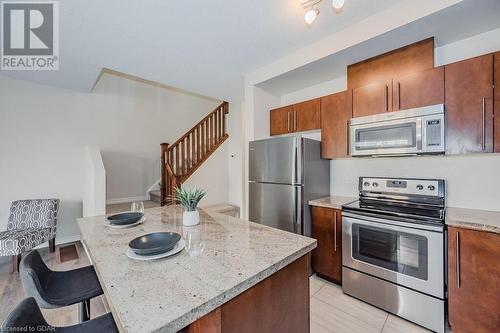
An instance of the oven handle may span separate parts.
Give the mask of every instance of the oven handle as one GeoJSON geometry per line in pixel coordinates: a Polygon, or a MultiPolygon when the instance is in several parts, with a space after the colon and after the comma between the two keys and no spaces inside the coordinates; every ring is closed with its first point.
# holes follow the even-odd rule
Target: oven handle
{"type": "MultiPolygon", "coordinates": [[[[400,231],[413,234],[424,236],[429,236],[429,234],[436,231],[426,230],[420,229],[407,226],[402,226],[395,221],[391,221],[390,224],[386,221],[381,220],[380,222],[375,222],[363,219],[359,217],[352,217],[346,214],[343,214],[343,223],[351,230],[352,225],[356,224],[375,227],[382,229],[385,229],[395,231],[400,231]]],[[[439,232],[443,234],[443,231],[439,232]]]]}

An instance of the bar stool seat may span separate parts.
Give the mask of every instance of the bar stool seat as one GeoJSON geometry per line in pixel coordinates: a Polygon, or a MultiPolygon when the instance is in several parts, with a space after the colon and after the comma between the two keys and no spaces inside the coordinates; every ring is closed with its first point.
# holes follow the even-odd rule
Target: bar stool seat
{"type": "Polygon", "coordinates": [[[102,289],[93,266],[89,266],[67,271],[53,271],[48,268],[42,259],[38,251],[34,250],[23,258],[20,265],[20,274],[23,287],[28,296],[34,297],[41,308],[56,308],[80,303],[80,321],[84,321],[90,319],[90,299],[103,294],[102,289]]]}
{"type": "Polygon", "coordinates": [[[23,331],[32,332],[45,332],[68,333],[113,333],[118,332],[118,330],[111,314],[109,313],[88,321],[76,325],[64,327],[55,327],[48,324],[43,316],[37,303],[34,298],[30,297],[20,302],[16,307],[7,317],[1,327],[1,332],[19,332],[23,331]]]}

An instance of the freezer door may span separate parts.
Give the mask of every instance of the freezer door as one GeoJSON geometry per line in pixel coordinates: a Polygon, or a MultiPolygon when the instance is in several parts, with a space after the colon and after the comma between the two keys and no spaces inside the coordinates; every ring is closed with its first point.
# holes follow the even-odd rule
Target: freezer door
{"type": "Polygon", "coordinates": [[[249,182],[249,220],[258,223],[283,230],[302,234],[301,215],[301,186],[297,186],[277,184],[257,183],[249,182]]]}
{"type": "Polygon", "coordinates": [[[300,170],[299,158],[300,154],[300,139],[293,137],[282,137],[270,139],[255,141],[249,143],[249,181],[270,183],[291,184],[300,184],[301,180],[299,176],[300,170]]]}

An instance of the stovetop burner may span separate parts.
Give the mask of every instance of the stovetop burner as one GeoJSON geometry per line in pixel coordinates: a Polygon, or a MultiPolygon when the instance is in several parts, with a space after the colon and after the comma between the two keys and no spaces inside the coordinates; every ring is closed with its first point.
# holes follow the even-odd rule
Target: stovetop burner
{"type": "Polygon", "coordinates": [[[444,180],[414,179],[401,179],[373,177],[360,177],[359,185],[360,193],[360,198],[359,200],[343,206],[343,210],[355,212],[371,216],[409,220],[416,223],[444,224],[445,212],[445,197],[444,180]]]}

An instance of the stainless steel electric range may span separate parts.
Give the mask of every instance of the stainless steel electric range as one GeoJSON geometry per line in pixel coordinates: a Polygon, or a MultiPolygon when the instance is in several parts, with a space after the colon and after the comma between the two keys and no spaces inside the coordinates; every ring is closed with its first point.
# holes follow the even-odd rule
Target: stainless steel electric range
{"type": "Polygon", "coordinates": [[[424,179],[403,179],[371,177],[359,177],[359,200],[343,206],[343,252],[342,267],[343,291],[348,294],[437,332],[444,332],[445,328],[445,184],[444,180],[424,179]]]}

